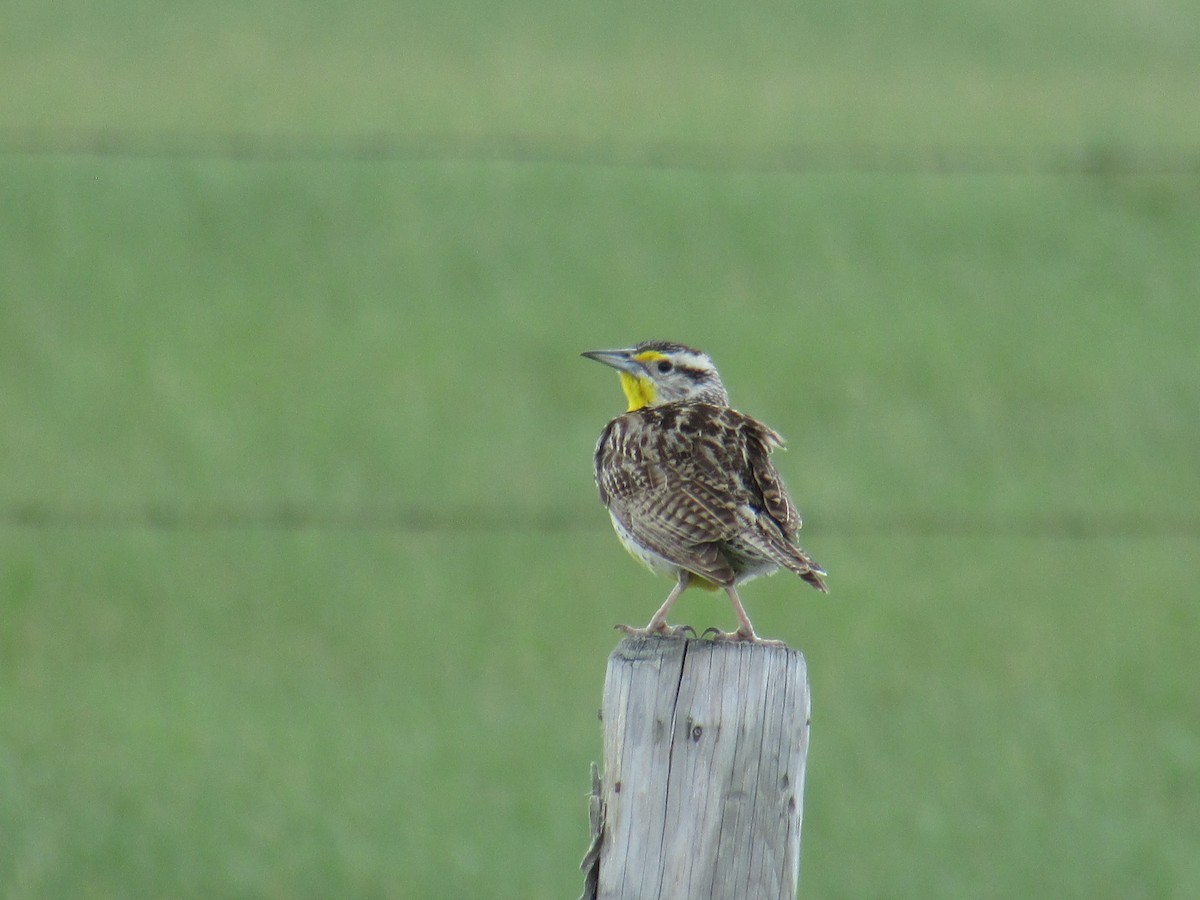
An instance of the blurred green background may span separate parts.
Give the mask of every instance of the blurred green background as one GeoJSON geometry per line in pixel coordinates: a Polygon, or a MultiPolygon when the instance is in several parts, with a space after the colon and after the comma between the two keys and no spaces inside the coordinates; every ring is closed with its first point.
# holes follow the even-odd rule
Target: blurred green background
{"type": "MultiPolygon", "coordinates": [[[[790,438],[779,463],[808,521],[803,543],[831,572],[828,599],[781,575],[743,591],[758,630],[806,651],[814,699],[800,895],[811,897],[1183,897],[1200,895],[1200,227],[1200,8],[1194,2],[720,3],[203,4],[116,3],[9,4],[0,38],[0,734],[0,894],[6,897],[574,897],[581,889],[589,763],[601,754],[597,708],[615,621],[643,622],[669,590],[624,556],[593,493],[590,453],[603,422],[623,409],[615,377],[577,354],[660,336],[708,349],[741,406],[790,438]]],[[[725,601],[697,592],[680,601],[681,621],[732,626],[725,601]]]]}

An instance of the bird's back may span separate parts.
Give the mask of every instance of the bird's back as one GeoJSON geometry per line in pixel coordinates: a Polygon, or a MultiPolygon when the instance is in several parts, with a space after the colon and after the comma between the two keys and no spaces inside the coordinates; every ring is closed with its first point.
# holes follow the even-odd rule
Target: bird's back
{"type": "Polygon", "coordinates": [[[730,407],[684,401],[634,410],[611,421],[600,436],[595,455],[595,476],[601,500],[634,541],[651,552],[720,585],[784,566],[824,590],[819,568],[794,544],[802,521],[769,454],[783,442],[777,433],[761,422],[730,407]]]}

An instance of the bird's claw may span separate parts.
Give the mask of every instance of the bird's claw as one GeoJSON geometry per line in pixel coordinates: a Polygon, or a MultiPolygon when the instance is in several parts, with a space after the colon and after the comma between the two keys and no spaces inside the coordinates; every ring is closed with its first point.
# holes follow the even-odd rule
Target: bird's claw
{"type": "Polygon", "coordinates": [[[687,637],[696,638],[696,630],[690,625],[671,626],[664,624],[660,627],[651,627],[639,628],[623,624],[618,624],[613,627],[631,637],[657,636],[670,638],[677,637],[687,637]]]}
{"type": "Polygon", "coordinates": [[[754,644],[769,647],[787,648],[783,641],[761,638],[753,631],[747,632],[740,630],[729,632],[725,632],[715,627],[710,626],[701,634],[701,638],[707,638],[711,633],[713,642],[741,642],[754,644]]]}

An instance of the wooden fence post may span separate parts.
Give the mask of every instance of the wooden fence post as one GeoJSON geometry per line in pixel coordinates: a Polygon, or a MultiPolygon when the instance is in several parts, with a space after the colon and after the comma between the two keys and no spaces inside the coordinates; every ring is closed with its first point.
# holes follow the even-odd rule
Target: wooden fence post
{"type": "Polygon", "coordinates": [[[582,865],[586,875],[584,900],[688,900],[692,898],[778,900],[795,898],[799,869],[803,789],[811,703],[803,654],[788,648],[681,638],[633,637],[622,640],[609,658],[603,697],[604,773],[600,779],[593,765],[592,844],[582,865]]]}

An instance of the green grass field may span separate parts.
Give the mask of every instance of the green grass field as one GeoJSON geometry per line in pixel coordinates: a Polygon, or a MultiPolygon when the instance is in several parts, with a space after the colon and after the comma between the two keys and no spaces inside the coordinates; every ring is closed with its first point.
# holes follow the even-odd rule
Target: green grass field
{"type": "MultiPolygon", "coordinates": [[[[623,409],[615,377],[578,353],[662,336],[705,347],[720,366],[737,404],[790,438],[779,463],[807,519],[804,544],[831,572],[827,599],[782,575],[742,592],[759,631],[805,650],[814,698],[801,897],[1188,897],[1200,894],[1200,350],[1199,10],[1179,0],[1153,5],[926,4],[907,9],[696,4],[683,17],[624,3],[580,11],[530,2],[430,9],[216,4],[179,13],[140,3],[15,9],[0,42],[0,472],[0,897],[572,897],[581,889],[589,763],[601,755],[597,708],[615,621],[645,621],[669,589],[626,558],[594,496],[589,455],[603,422],[623,409]],[[436,149],[366,158],[305,152],[304,147],[376,135],[436,149]],[[298,153],[236,153],[246,141],[298,153]],[[194,140],[203,153],[154,152],[194,140]]],[[[680,601],[681,620],[731,626],[727,603],[699,592],[680,601]]]]}

